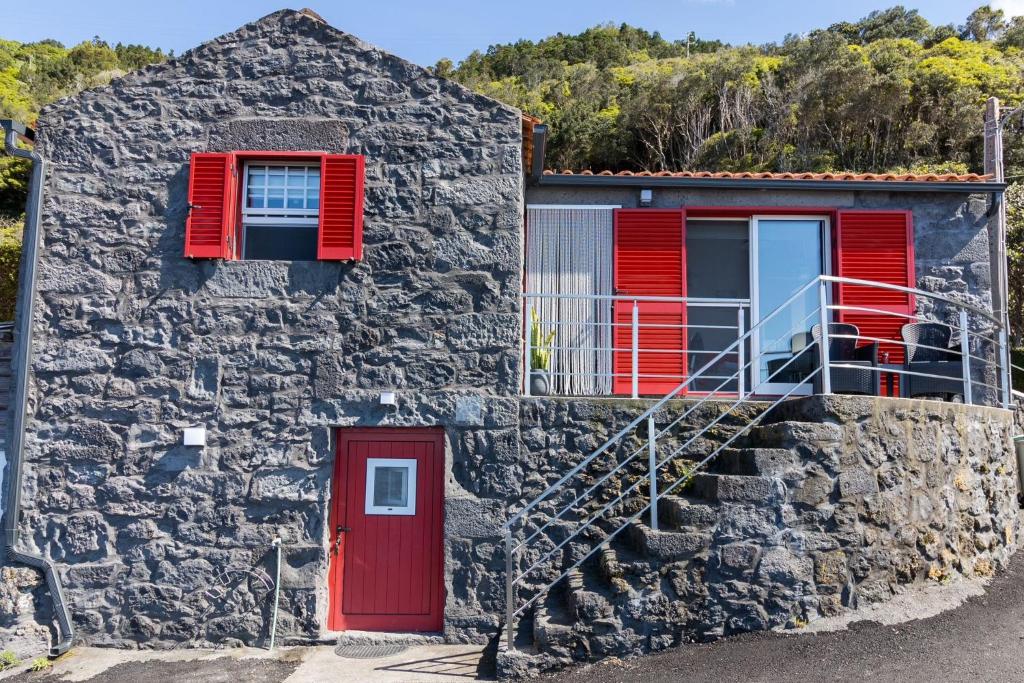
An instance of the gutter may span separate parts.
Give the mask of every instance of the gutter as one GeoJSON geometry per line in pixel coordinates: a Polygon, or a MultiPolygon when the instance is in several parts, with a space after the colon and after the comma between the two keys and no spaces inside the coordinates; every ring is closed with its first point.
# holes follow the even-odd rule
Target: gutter
{"type": "Polygon", "coordinates": [[[3,516],[4,536],[0,566],[11,561],[40,569],[44,574],[59,624],[60,639],[50,648],[50,657],[60,656],[70,649],[74,636],[70,614],[59,577],[52,562],[47,558],[18,549],[25,428],[28,410],[28,380],[33,341],[32,328],[41,235],[40,218],[46,163],[37,152],[20,149],[17,145],[19,137],[33,143],[36,135],[31,128],[9,119],[0,120],[5,136],[5,150],[9,155],[29,160],[32,164],[26,207],[18,293],[15,309],[15,327],[12,372],[14,382],[10,407],[12,414],[8,443],[8,487],[3,516]]]}
{"type": "MultiPolygon", "coordinates": [[[[968,193],[1001,192],[1006,188],[1006,183],[990,181],[946,182],[839,180],[766,179],[748,178],[701,178],[695,177],[592,175],[554,173],[533,177],[533,182],[539,186],[613,187],[680,188],[763,190],[781,189],[790,190],[867,190],[897,192],[964,192],[968,193]]],[[[536,168],[537,155],[535,150],[534,156],[536,168]]]]}

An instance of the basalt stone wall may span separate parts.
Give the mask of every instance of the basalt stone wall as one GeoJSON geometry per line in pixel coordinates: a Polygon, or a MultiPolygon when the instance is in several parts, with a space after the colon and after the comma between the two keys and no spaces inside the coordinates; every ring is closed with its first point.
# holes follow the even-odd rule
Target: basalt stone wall
{"type": "Polygon", "coordinates": [[[285,539],[279,637],[316,638],[326,623],[328,511],[336,426],[443,426],[447,432],[447,614],[455,639],[493,628],[495,617],[480,608],[488,577],[470,576],[466,555],[486,553],[476,541],[481,524],[503,507],[518,478],[518,349],[522,195],[519,113],[339,32],[305,13],[283,10],[171,60],[46,108],[39,119],[39,150],[50,164],[42,224],[43,234],[23,496],[22,545],[52,559],[59,570],[81,642],[100,644],[260,643],[268,632],[274,535],[285,539]],[[315,150],[366,155],[365,258],[360,262],[193,261],[182,257],[190,152],[244,150],[315,150]],[[208,429],[206,449],[182,447],[182,428],[198,424],[208,429]],[[397,409],[377,405],[381,390],[397,391],[397,409]]]}
{"type": "MultiPolygon", "coordinates": [[[[814,396],[786,402],[737,442],[742,447],[786,450],[787,457],[773,456],[773,472],[757,478],[746,494],[712,502],[714,518],[701,521],[711,540],[706,552],[688,560],[650,560],[650,572],[638,571],[635,559],[625,576],[601,561],[599,571],[608,588],[586,588],[574,598],[594,618],[540,624],[547,645],[538,656],[520,652],[501,653],[498,672],[516,678],[581,659],[635,655],[693,640],[707,640],[739,632],[799,625],[872,603],[883,603],[911,583],[943,583],[956,576],[985,578],[1003,567],[1017,548],[1019,528],[1016,470],[1011,448],[1012,413],[998,409],[928,401],[838,396],[814,396]]],[[[553,446],[571,460],[590,448],[588,420],[616,414],[613,402],[575,404],[566,411],[557,400],[528,399],[521,418],[525,442],[553,446]]],[[[569,562],[585,549],[568,547],[569,562]]],[[[538,513],[538,523],[552,512],[538,513]]]]}

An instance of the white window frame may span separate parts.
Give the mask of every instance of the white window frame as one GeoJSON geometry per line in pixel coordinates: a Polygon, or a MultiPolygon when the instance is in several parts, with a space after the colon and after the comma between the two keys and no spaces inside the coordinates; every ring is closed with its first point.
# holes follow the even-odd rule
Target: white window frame
{"type": "Polygon", "coordinates": [[[401,515],[410,516],[416,514],[417,459],[413,458],[368,458],[366,462],[365,506],[363,511],[367,515],[401,515]],[[403,467],[408,469],[408,477],[407,481],[408,489],[407,505],[398,507],[379,506],[373,505],[373,495],[375,484],[376,470],[381,467],[403,467]]]}
{"type": "MultiPolygon", "coordinates": [[[[320,162],[282,161],[277,162],[261,161],[251,161],[244,164],[243,173],[242,202],[242,219],[243,227],[248,225],[277,226],[318,227],[321,208],[311,209],[306,208],[300,209],[286,207],[289,187],[287,181],[289,168],[314,168],[320,171],[320,162]],[[275,168],[285,168],[284,201],[285,206],[281,208],[262,208],[248,207],[250,169],[262,167],[266,169],[275,168]]],[[[304,181],[302,186],[303,196],[306,200],[307,185],[304,181]]],[[[267,198],[268,182],[264,189],[264,205],[267,198]]],[[[323,197],[318,200],[322,207],[323,197]]],[[[320,184],[316,186],[319,193],[320,184]]]]}

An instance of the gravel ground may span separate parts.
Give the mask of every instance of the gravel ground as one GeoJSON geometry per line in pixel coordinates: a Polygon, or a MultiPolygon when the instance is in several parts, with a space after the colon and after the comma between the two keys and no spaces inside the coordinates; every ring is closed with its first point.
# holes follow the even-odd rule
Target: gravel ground
{"type": "Polygon", "coordinates": [[[896,625],[884,625],[874,622],[854,622],[848,630],[802,634],[752,633],[707,644],[687,645],[649,657],[586,666],[547,677],[551,681],[561,683],[617,683],[636,680],[646,683],[710,682],[839,681],[877,680],[935,683],[939,681],[1024,681],[1024,551],[1013,558],[1007,571],[991,581],[984,595],[970,597],[958,608],[927,618],[896,625]]]}

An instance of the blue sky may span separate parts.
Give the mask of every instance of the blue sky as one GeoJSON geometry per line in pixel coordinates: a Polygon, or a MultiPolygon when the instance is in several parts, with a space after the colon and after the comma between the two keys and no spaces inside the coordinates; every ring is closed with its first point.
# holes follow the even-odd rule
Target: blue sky
{"type": "MultiPolygon", "coordinates": [[[[540,2],[477,0],[296,0],[296,9],[307,3],[333,25],[414,62],[428,66],[445,56],[457,61],[474,49],[522,38],[537,39],[557,32],[574,33],[596,24],[625,22],[660,32],[667,38],[682,38],[692,29],[700,36],[735,43],[780,41],[788,33],[799,33],[843,20],[855,20],[873,10],[897,4],[918,8],[932,24],[960,23],[982,0],[879,1],[875,0],[551,0],[540,2]]],[[[116,2],[112,0],[7,0],[0,25],[0,37],[28,42],[49,37],[70,45],[98,35],[110,42],[135,42],[180,52],[282,7],[284,0],[189,0],[116,2]]],[[[1024,0],[993,0],[1010,11],[1024,10],[1024,0]]]]}

